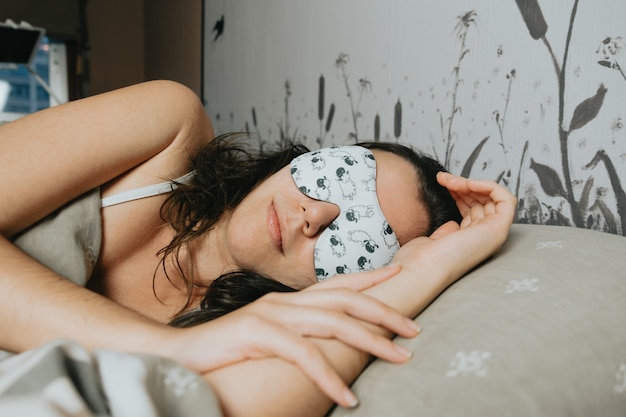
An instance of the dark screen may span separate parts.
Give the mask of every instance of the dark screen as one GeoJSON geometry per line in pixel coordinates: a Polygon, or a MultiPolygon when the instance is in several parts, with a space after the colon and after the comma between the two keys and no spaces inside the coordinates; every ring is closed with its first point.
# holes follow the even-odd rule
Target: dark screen
{"type": "Polygon", "coordinates": [[[10,26],[0,25],[0,62],[5,63],[10,63],[29,64],[30,60],[33,55],[33,51],[36,47],[39,39],[42,34],[41,30],[21,28],[16,29],[10,26]]]}

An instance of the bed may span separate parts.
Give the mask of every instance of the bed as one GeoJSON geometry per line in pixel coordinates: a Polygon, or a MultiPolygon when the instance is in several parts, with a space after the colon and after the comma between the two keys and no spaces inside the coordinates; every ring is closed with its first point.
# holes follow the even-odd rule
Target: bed
{"type": "MultiPolygon", "coordinates": [[[[358,408],[350,410],[338,407],[328,413],[331,417],[354,416],[536,416],[626,416],[626,238],[605,233],[566,227],[515,224],[501,252],[468,274],[441,294],[417,319],[424,331],[417,338],[399,341],[412,349],[415,355],[409,363],[400,366],[375,360],[355,382],[354,389],[362,402],[358,408]]],[[[0,415],[66,416],[71,415],[158,416],[197,416],[200,409],[205,416],[217,407],[216,401],[199,376],[166,360],[155,357],[103,351],[90,354],[70,341],[58,340],[32,351],[0,361],[0,415]]]]}

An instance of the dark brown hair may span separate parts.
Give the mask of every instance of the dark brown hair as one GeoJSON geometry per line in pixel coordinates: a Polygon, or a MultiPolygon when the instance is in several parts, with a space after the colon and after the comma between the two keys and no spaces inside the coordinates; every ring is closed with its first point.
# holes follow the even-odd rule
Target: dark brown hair
{"type": "Polygon", "coordinates": [[[269,153],[258,153],[248,149],[244,140],[248,136],[234,133],[221,135],[202,148],[192,161],[193,177],[189,183],[177,183],[177,188],[171,192],[161,207],[161,218],[171,224],[175,231],[175,236],[168,245],[159,251],[160,266],[171,283],[166,260],[172,256],[177,270],[184,282],[187,290],[187,302],[182,310],[188,308],[194,284],[193,270],[189,259],[186,269],[181,265],[180,256],[181,250],[188,247],[189,243],[210,231],[224,214],[235,209],[241,202],[257,185],[289,163],[295,157],[309,151],[305,146],[291,143],[277,151],[269,153]]]}

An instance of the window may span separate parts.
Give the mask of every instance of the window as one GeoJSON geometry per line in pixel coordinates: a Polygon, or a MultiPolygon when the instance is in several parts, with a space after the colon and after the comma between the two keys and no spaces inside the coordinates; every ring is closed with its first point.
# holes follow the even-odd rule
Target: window
{"type": "Polygon", "coordinates": [[[68,91],[66,48],[64,43],[52,41],[46,37],[42,37],[41,41],[29,67],[25,64],[0,63],[0,120],[13,120],[27,114],[67,101],[68,91]]]}

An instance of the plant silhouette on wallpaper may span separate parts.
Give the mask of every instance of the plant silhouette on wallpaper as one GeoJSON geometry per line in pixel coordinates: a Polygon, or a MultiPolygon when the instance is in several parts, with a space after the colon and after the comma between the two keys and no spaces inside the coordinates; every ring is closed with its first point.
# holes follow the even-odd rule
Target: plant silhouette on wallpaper
{"type": "Polygon", "coordinates": [[[318,83],[318,118],[320,125],[319,137],[315,140],[319,147],[323,147],[327,135],[331,128],[334,116],[335,110],[335,104],[331,102],[325,124],[324,122],[325,104],[324,102],[325,98],[325,79],[323,75],[320,75],[318,83]]]}
{"type": "MultiPolygon", "coordinates": [[[[578,8],[579,0],[574,0],[571,12],[563,56],[560,63],[549,41],[546,37],[548,26],[537,0],[515,0],[531,37],[542,42],[548,50],[558,82],[558,127],[561,156],[563,181],[555,169],[531,159],[531,168],[539,179],[541,187],[546,194],[553,197],[560,197],[566,201],[570,208],[571,220],[559,210],[549,208],[548,224],[569,225],[573,222],[576,227],[597,229],[618,234],[617,220],[602,198],[601,192],[596,192],[595,201],[590,206],[591,192],[594,188],[594,177],[590,175],[586,180],[579,199],[574,194],[569,155],[570,134],[594,120],[602,108],[608,89],[601,83],[594,94],[584,100],[577,105],[569,122],[569,128],[566,128],[565,114],[566,68],[574,24],[578,8]]],[[[604,150],[600,149],[584,168],[589,170],[602,162],[606,169],[616,198],[617,212],[621,226],[621,234],[626,236],[626,197],[614,164],[604,150]]],[[[599,49],[604,54],[598,63],[603,66],[616,69],[623,75],[621,68],[614,58],[618,51],[618,43],[607,37],[599,49]]],[[[537,213],[537,207],[524,207],[524,202],[520,200],[519,221],[531,220],[523,214],[537,213]]]]}
{"type": "MultiPolygon", "coordinates": [[[[556,120],[561,166],[544,164],[537,155],[529,155],[529,141],[524,139],[519,160],[511,160],[510,148],[519,146],[515,141],[507,142],[508,130],[519,128],[507,124],[512,87],[517,79],[519,71],[513,68],[504,73],[503,102],[493,102],[491,110],[482,122],[487,126],[489,122],[493,123],[493,133],[478,139],[459,132],[463,128],[461,103],[468,103],[467,98],[476,101],[480,82],[476,79],[471,96],[465,97],[467,76],[464,70],[469,55],[468,38],[478,26],[478,16],[475,10],[470,10],[456,17],[454,31],[459,46],[450,76],[443,83],[450,86],[444,92],[446,107],[435,108],[439,118],[438,140],[433,140],[432,154],[449,170],[454,166],[460,166],[460,175],[469,177],[478,166],[485,145],[490,141],[496,141],[502,153],[503,169],[495,173],[494,180],[506,186],[518,197],[519,203],[515,222],[575,226],[626,235],[626,196],[612,158],[602,149],[598,149],[588,163],[580,167],[588,172],[601,168],[606,171],[611,185],[596,184],[592,174],[581,180],[573,180],[570,155],[571,140],[584,126],[593,123],[602,110],[605,98],[613,81],[600,83],[586,98],[576,105],[569,119],[565,115],[566,71],[579,0],[573,0],[565,42],[563,57],[558,58],[546,36],[548,25],[537,0],[515,0],[522,19],[532,39],[541,42],[556,76],[558,96],[558,115],[556,120]],[[527,166],[537,178],[538,185],[522,183],[522,174],[527,166]],[[459,159],[458,151],[461,139],[474,148],[468,156],[459,159]],[[616,208],[610,208],[604,199],[612,192],[615,197],[616,208]],[[541,192],[556,201],[554,206],[541,196],[541,192]],[[581,186],[579,194],[575,193],[574,185],[581,186]]],[[[382,140],[380,112],[375,112],[372,122],[365,121],[361,108],[374,88],[366,76],[351,78],[348,52],[340,52],[334,62],[337,76],[343,87],[347,99],[327,104],[326,79],[322,73],[317,80],[317,119],[320,131],[309,138],[306,133],[299,134],[294,127],[300,120],[299,116],[292,125],[290,110],[292,87],[289,79],[285,81],[283,114],[278,125],[281,141],[290,140],[322,146],[335,145],[336,139],[332,132],[337,114],[347,114],[345,119],[350,125],[345,141],[356,142],[366,139],[382,140]]],[[[626,82],[626,74],[619,60],[624,44],[622,36],[606,36],[595,51],[597,64],[607,69],[607,73],[626,82]]],[[[391,109],[394,124],[386,129],[391,137],[401,141],[403,123],[403,98],[399,97],[391,109]]],[[[269,144],[261,136],[254,106],[251,119],[261,148],[269,144]]],[[[610,127],[614,134],[623,127],[619,117],[610,127]]],[[[429,90],[430,98],[435,101],[436,88],[432,85],[429,90]]],[[[504,52],[501,44],[495,53],[499,59],[504,52]]],[[[542,103],[538,103],[542,117],[546,114],[542,103]]],[[[490,162],[482,162],[483,171],[490,162]]],[[[496,67],[494,75],[501,71],[496,67]]],[[[522,123],[530,123],[527,117],[522,123]]]]}
{"type": "MultiPolygon", "coordinates": [[[[477,27],[477,14],[473,9],[457,17],[457,23],[455,28],[457,37],[460,41],[460,47],[456,64],[452,71],[453,75],[453,88],[451,92],[451,97],[452,101],[450,114],[445,118],[439,110],[440,124],[445,143],[445,155],[443,160],[441,161],[448,170],[451,165],[451,157],[454,146],[454,139],[457,138],[453,128],[455,116],[462,111],[457,102],[460,86],[463,81],[460,76],[461,68],[463,61],[470,52],[466,45],[468,33],[472,26],[477,27]]],[[[472,155],[479,155],[475,150],[472,155]]]]}
{"type": "MultiPolygon", "coordinates": [[[[349,56],[346,52],[341,52],[335,60],[335,66],[339,71],[339,76],[344,86],[350,109],[350,118],[352,126],[352,131],[348,133],[348,138],[356,143],[364,139],[359,132],[359,122],[363,117],[360,108],[363,99],[372,89],[372,84],[367,78],[363,77],[359,78],[357,82],[357,93],[353,92],[350,82],[350,78],[348,70],[349,56]]],[[[318,96],[318,117],[320,124],[320,132],[316,142],[319,146],[324,146],[324,141],[330,129],[335,111],[335,103],[331,104],[327,120],[325,125],[325,129],[322,129],[324,110],[324,78],[322,74],[319,79],[318,96]]],[[[399,97],[393,109],[394,118],[393,133],[396,140],[398,142],[402,131],[402,105],[399,97]]],[[[373,137],[366,138],[379,142],[381,133],[380,120],[380,116],[376,114],[374,120],[373,137]]]]}
{"type": "MultiPolygon", "coordinates": [[[[497,128],[499,141],[499,145],[503,151],[504,165],[509,167],[509,162],[507,157],[508,149],[505,140],[505,129],[510,100],[511,98],[511,90],[516,74],[516,70],[513,69],[505,75],[507,82],[507,88],[505,96],[504,94],[505,101],[504,108],[501,112],[497,109],[492,112],[492,116],[497,128]]],[[[507,167],[507,170],[501,172],[496,181],[501,182],[508,186],[510,185],[511,170],[507,167]]],[[[520,178],[518,174],[518,179],[516,187],[515,196],[519,195],[520,178]]],[[[523,156],[525,155],[528,145],[528,141],[526,141],[524,148],[523,156]]],[[[501,56],[501,47],[499,53],[501,56]]],[[[520,171],[522,166],[520,162],[520,171]]]]}
{"type": "MultiPolygon", "coordinates": [[[[279,140],[275,141],[275,145],[281,148],[289,142],[306,142],[306,138],[299,135],[297,127],[295,130],[291,131],[290,117],[290,98],[292,95],[291,84],[290,80],[287,79],[283,85],[285,94],[283,99],[284,105],[284,117],[277,125],[279,133],[279,140]]],[[[260,151],[263,151],[267,143],[262,134],[258,125],[256,111],[255,107],[252,107],[251,112],[254,130],[254,136],[257,140],[257,146],[260,151]]],[[[245,123],[245,132],[250,135],[252,132],[247,121],[245,123]]],[[[323,102],[323,93],[321,93],[321,99],[323,102]]],[[[330,112],[334,113],[334,108],[332,108],[330,112]]],[[[323,89],[323,80],[320,85],[323,89]]],[[[330,120],[332,120],[332,116],[330,116],[330,120]]]]}
{"type": "MultiPolygon", "coordinates": [[[[460,93],[460,86],[465,82],[461,76],[463,63],[470,52],[467,43],[470,29],[478,27],[478,16],[475,10],[470,10],[458,16],[454,29],[456,36],[460,43],[455,65],[452,70],[452,88],[445,94],[451,98],[451,107],[447,113],[440,108],[435,109],[439,116],[439,125],[441,138],[445,149],[443,159],[439,156],[435,145],[433,149],[434,156],[440,161],[447,170],[451,170],[453,162],[457,160],[453,156],[457,141],[464,136],[457,133],[455,124],[456,116],[462,114],[462,109],[459,103],[460,93]]],[[[516,70],[512,69],[505,75],[507,82],[507,89],[504,95],[505,102],[502,110],[496,109],[491,113],[498,132],[499,142],[506,168],[499,173],[494,181],[501,182],[510,188],[512,173],[507,156],[509,148],[505,142],[505,128],[508,110],[511,97],[511,88],[516,76],[516,70]]],[[[489,134],[479,141],[465,161],[460,172],[460,176],[469,177],[484,147],[490,138],[489,134]]],[[[521,184],[521,172],[528,147],[528,141],[526,141],[523,150],[522,157],[519,164],[514,194],[518,197],[521,184]]],[[[503,52],[501,45],[497,52],[497,57],[501,56],[503,52]]],[[[434,99],[434,88],[430,87],[431,97],[434,99]]],[[[471,98],[476,99],[475,90],[471,98]]],[[[477,81],[474,86],[478,86],[477,81]]]]}
{"type": "Polygon", "coordinates": [[[355,143],[360,141],[358,126],[358,121],[362,116],[360,109],[361,102],[365,94],[371,91],[372,87],[371,82],[366,78],[360,78],[358,81],[358,95],[356,98],[350,86],[349,77],[347,70],[347,66],[349,62],[349,56],[346,52],[341,52],[335,62],[335,67],[340,70],[340,75],[345,87],[350,106],[350,111],[353,129],[353,131],[349,133],[349,137],[354,140],[355,143]]]}
{"type": "Polygon", "coordinates": [[[622,37],[620,36],[613,37],[607,36],[601,43],[595,53],[602,57],[598,62],[599,65],[618,71],[622,78],[626,81],[626,75],[621,65],[619,64],[618,57],[624,47],[624,42],[622,37]]]}
{"type": "MultiPolygon", "coordinates": [[[[346,94],[350,107],[350,113],[352,124],[352,130],[347,136],[356,143],[364,139],[360,136],[359,129],[359,121],[363,116],[360,110],[360,107],[363,97],[372,90],[372,83],[365,77],[359,78],[357,88],[358,96],[355,96],[350,85],[349,76],[347,69],[349,61],[349,56],[346,52],[341,52],[335,62],[335,66],[340,72],[340,76],[345,88],[346,94]]],[[[402,104],[399,97],[393,108],[393,135],[397,143],[402,133],[402,104]]],[[[381,133],[380,117],[378,113],[374,116],[373,131],[373,137],[367,138],[376,141],[380,141],[381,133]]]]}
{"type": "MultiPolygon", "coordinates": [[[[363,117],[360,108],[363,98],[372,90],[372,83],[364,77],[358,79],[355,93],[350,83],[350,76],[348,71],[349,55],[345,52],[341,52],[336,59],[334,65],[339,71],[339,76],[344,86],[350,110],[349,114],[353,131],[348,133],[348,139],[356,143],[365,139],[359,134],[359,122],[363,117]]],[[[318,80],[318,97],[317,116],[319,123],[319,133],[315,140],[315,144],[320,147],[327,146],[325,142],[332,126],[336,108],[335,103],[330,103],[326,117],[325,104],[325,78],[322,73],[318,80]]],[[[279,145],[288,141],[307,143],[306,135],[299,135],[297,127],[292,133],[290,124],[289,101],[292,94],[290,81],[286,80],[284,84],[285,91],[283,117],[278,125],[280,140],[275,143],[279,145]]],[[[402,104],[399,97],[393,108],[393,132],[395,139],[399,141],[402,131],[402,104]]],[[[257,120],[256,110],[253,106],[251,113],[255,137],[258,142],[257,146],[262,150],[267,144],[261,133],[257,120]]],[[[377,113],[374,120],[373,137],[365,138],[380,141],[380,118],[377,113]]],[[[245,132],[252,133],[249,124],[245,121],[245,132]]]]}

